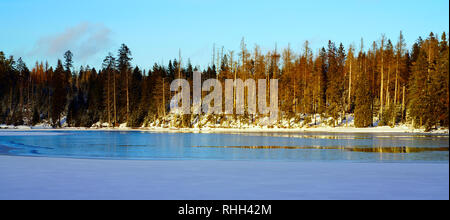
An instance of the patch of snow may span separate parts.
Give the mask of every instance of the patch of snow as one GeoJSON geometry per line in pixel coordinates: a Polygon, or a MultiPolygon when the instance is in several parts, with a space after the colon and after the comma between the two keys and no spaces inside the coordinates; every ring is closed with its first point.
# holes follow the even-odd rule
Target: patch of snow
{"type": "Polygon", "coordinates": [[[36,124],[35,126],[32,126],[32,129],[51,129],[53,128],[50,124],[46,123],[38,123],[40,124],[36,124]]]}
{"type": "Polygon", "coordinates": [[[60,120],[60,126],[63,127],[68,127],[67,118],[67,116],[63,116],[60,120]]]}
{"type": "Polygon", "coordinates": [[[385,199],[426,200],[430,199],[449,200],[449,163],[438,164],[420,163],[354,163],[332,162],[284,162],[192,160],[184,161],[155,161],[109,160],[0,156],[0,199],[153,199],[198,200],[225,200],[332,199],[385,199]]]}
{"type": "Polygon", "coordinates": [[[0,131],[0,137],[3,136],[52,136],[63,135],[67,135],[66,133],[44,132],[32,132],[9,130],[11,131],[6,130],[8,131],[0,131]]]}

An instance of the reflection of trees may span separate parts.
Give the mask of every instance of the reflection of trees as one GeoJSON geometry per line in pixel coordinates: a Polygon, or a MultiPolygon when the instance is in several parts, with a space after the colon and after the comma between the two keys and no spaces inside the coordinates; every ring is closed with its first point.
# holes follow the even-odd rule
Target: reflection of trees
{"type": "Polygon", "coordinates": [[[368,147],[360,146],[356,147],[336,146],[193,146],[196,147],[200,147],[223,148],[230,148],[253,149],[306,149],[329,150],[334,150],[351,151],[356,152],[379,153],[416,153],[420,152],[439,151],[449,151],[449,147],[440,147],[436,148],[424,147],[409,147],[405,146],[397,147],[368,147]]]}

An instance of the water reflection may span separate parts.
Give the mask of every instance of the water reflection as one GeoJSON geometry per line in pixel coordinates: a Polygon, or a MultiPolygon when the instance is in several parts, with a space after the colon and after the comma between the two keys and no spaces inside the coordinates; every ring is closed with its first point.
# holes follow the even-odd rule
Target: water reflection
{"type": "Polygon", "coordinates": [[[294,132],[249,132],[242,133],[234,132],[227,132],[223,134],[230,134],[244,136],[259,136],[282,137],[294,138],[307,139],[319,139],[342,140],[350,140],[367,139],[371,139],[375,138],[380,140],[384,139],[389,140],[399,139],[406,140],[411,140],[421,138],[419,139],[430,140],[449,139],[447,134],[418,134],[410,133],[412,134],[393,133],[387,134],[375,133],[323,133],[319,132],[315,133],[307,132],[302,132],[298,133],[294,132]]]}
{"type": "Polygon", "coordinates": [[[306,149],[329,150],[337,150],[350,151],[359,152],[382,153],[417,153],[422,152],[443,151],[449,151],[449,147],[440,147],[436,148],[424,147],[409,147],[405,146],[399,147],[373,147],[367,146],[357,147],[335,146],[194,146],[192,147],[221,148],[230,148],[253,149],[306,149]]]}
{"type": "Polygon", "coordinates": [[[448,137],[436,136],[417,136],[405,134],[365,134],[295,133],[291,134],[279,133],[257,133],[230,134],[216,133],[166,133],[127,131],[66,131],[62,132],[54,131],[41,131],[37,133],[30,131],[33,135],[0,135],[0,154],[6,155],[93,158],[147,160],[162,159],[178,160],[183,159],[244,160],[310,161],[346,161],[369,162],[373,161],[428,162],[448,162],[449,157],[448,142],[448,137]]]}

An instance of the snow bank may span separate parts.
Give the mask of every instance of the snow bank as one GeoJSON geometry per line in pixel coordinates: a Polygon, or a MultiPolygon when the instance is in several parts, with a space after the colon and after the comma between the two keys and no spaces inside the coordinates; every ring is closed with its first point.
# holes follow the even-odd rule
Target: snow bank
{"type": "MultiPolygon", "coordinates": [[[[165,118],[161,118],[149,123],[143,128],[147,128],[151,130],[164,131],[174,130],[185,131],[195,131],[222,132],[226,131],[237,132],[302,132],[306,131],[317,132],[331,132],[360,133],[379,133],[384,132],[393,133],[428,133],[449,134],[449,128],[442,128],[429,132],[425,132],[425,129],[415,129],[406,124],[400,124],[394,127],[384,126],[377,126],[366,128],[356,128],[354,125],[354,114],[347,114],[342,118],[335,122],[331,117],[323,117],[319,114],[314,115],[298,114],[292,117],[281,117],[277,123],[269,128],[266,125],[269,117],[257,116],[249,118],[238,116],[234,117],[229,115],[196,115],[191,118],[191,128],[178,128],[181,123],[181,118],[173,114],[169,114],[165,118]]],[[[125,129],[122,125],[120,128],[125,129]]]]}
{"type": "Polygon", "coordinates": [[[68,133],[64,133],[44,132],[32,132],[20,131],[16,131],[12,132],[10,131],[2,132],[0,129],[0,137],[5,136],[49,136],[64,135],[68,135],[68,133]]]}
{"type": "MultiPolygon", "coordinates": [[[[160,131],[164,132],[168,131],[189,132],[328,132],[351,133],[422,133],[449,134],[449,128],[442,128],[425,133],[425,129],[415,129],[406,124],[400,124],[394,127],[384,126],[377,126],[366,128],[358,128],[354,127],[354,116],[348,113],[345,118],[337,122],[336,126],[330,126],[334,124],[332,117],[325,118],[318,114],[310,116],[303,114],[299,114],[291,118],[280,118],[279,122],[270,128],[266,126],[269,117],[240,118],[239,116],[235,117],[227,115],[196,115],[191,118],[191,128],[180,128],[182,117],[173,114],[169,114],[164,118],[158,118],[153,121],[149,121],[138,129],[129,128],[125,122],[114,128],[108,127],[108,123],[104,122],[98,122],[94,124],[89,128],[74,128],[68,127],[64,116],[63,119],[63,129],[72,130],[98,129],[103,130],[145,130],[160,131]]],[[[0,125],[0,129],[16,129],[20,130],[39,129],[53,129],[47,122],[33,126],[22,126],[0,125]]]]}
{"type": "Polygon", "coordinates": [[[21,126],[23,125],[18,126],[10,125],[1,124],[0,127],[0,129],[13,129],[28,130],[32,128],[28,126],[21,126]]]}
{"type": "Polygon", "coordinates": [[[250,161],[160,161],[100,160],[5,156],[0,156],[0,199],[175,199],[186,200],[219,199],[261,200],[282,199],[436,199],[449,200],[449,163],[438,164],[384,163],[307,162],[272,162],[250,161]]]}

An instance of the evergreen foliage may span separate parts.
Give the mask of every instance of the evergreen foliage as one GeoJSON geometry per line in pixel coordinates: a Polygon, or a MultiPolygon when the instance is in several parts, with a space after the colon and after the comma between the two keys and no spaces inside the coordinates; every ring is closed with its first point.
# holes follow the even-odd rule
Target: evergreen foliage
{"type": "MultiPolygon", "coordinates": [[[[279,79],[279,95],[280,119],[295,119],[286,126],[290,127],[294,123],[299,123],[301,117],[308,120],[310,125],[315,124],[316,114],[333,119],[330,125],[335,126],[342,122],[348,113],[354,113],[356,127],[368,127],[375,123],[374,118],[382,118],[377,124],[393,126],[400,122],[407,122],[430,131],[440,126],[449,127],[449,49],[447,36],[444,32],[440,37],[432,33],[424,40],[420,37],[409,51],[401,33],[396,44],[383,36],[381,42],[374,42],[369,50],[365,51],[362,40],[360,51],[352,45],[347,51],[341,43],[338,48],[334,42],[329,41],[326,49],[322,48],[314,55],[307,41],[301,53],[296,53],[289,47],[279,53],[276,47],[265,55],[257,45],[253,50],[248,50],[243,38],[239,52],[217,53],[211,64],[202,71],[202,81],[213,77],[224,83],[224,79],[256,79],[279,79]]],[[[55,69],[46,63],[37,62],[30,70],[21,58],[15,60],[12,56],[8,57],[0,50],[0,124],[33,125],[43,122],[49,122],[55,127],[61,126],[61,119],[67,115],[67,126],[90,127],[98,122],[114,128],[125,122],[129,127],[147,126],[152,123],[157,124],[178,118],[172,125],[178,127],[204,126],[205,121],[197,115],[169,116],[169,102],[174,93],[170,91],[170,82],[179,77],[186,79],[192,84],[193,71],[199,70],[199,66],[192,66],[191,62],[174,59],[169,61],[167,67],[155,63],[151,69],[146,70],[132,65],[131,49],[123,43],[117,52],[117,57],[110,52],[103,61],[102,68],[98,70],[85,65],[77,69],[73,67],[73,54],[69,50],[63,55],[64,63],[58,59],[55,69]]],[[[264,115],[251,116],[247,111],[244,116],[228,115],[207,116],[206,121],[213,123],[230,124],[224,120],[232,118],[237,121],[258,122],[264,115]]]]}

